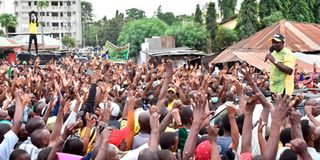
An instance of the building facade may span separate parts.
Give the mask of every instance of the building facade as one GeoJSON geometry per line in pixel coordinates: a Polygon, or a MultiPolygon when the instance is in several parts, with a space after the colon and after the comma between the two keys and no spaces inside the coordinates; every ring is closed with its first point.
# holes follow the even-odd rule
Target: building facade
{"type": "MultiPolygon", "coordinates": [[[[18,23],[16,29],[17,34],[29,34],[29,12],[34,11],[38,12],[38,21],[44,23],[43,31],[45,35],[49,35],[55,38],[59,39],[60,37],[63,38],[63,36],[68,36],[72,37],[76,39],[77,46],[81,45],[82,41],[82,34],[81,11],[81,4],[80,0],[46,0],[50,3],[47,8],[39,9],[37,4],[38,0],[14,0],[15,15],[16,15],[18,23]]],[[[41,34],[41,27],[38,27],[38,33],[41,34]]]]}

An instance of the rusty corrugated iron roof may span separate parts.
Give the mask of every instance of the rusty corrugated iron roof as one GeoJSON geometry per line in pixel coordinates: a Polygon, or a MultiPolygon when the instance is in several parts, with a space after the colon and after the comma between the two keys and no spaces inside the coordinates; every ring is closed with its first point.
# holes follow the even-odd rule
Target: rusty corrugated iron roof
{"type": "MultiPolygon", "coordinates": [[[[226,49],[215,58],[211,63],[222,63],[243,60],[241,61],[246,61],[250,64],[260,69],[265,69],[269,71],[268,64],[264,62],[264,58],[269,49],[271,45],[271,40],[275,33],[281,33],[286,37],[285,46],[293,51],[304,52],[311,52],[320,51],[320,24],[316,24],[300,23],[283,20],[278,23],[272,26],[266,28],[260,31],[246,39],[242,40],[226,49]]],[[[304,71],[312,71],[312,64],[309,64],[300,60],[296,62],[306,70],[304,71]]]]}

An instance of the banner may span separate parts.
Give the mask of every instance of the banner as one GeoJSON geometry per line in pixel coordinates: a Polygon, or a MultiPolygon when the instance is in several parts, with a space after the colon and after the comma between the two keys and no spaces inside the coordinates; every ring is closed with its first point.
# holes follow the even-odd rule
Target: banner
{"type": "Polygon", "coordinates": [[[129,50],[130,44],[126,44],[126,45],[120,47],[116,46],[110,42],[108,41],[107,41],[104,47],[103,54],[102,52],[102,57],[104,57],[111,61],[116,62],[126,62],[128,60],[129,54],[129,50]]]}

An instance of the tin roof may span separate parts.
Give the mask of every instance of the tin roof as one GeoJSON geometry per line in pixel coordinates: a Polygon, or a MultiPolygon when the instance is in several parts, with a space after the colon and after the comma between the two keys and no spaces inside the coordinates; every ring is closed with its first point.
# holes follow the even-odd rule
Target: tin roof
{"type": "MultiPolygon", "coordinates": [[[[275,33],[282,33],[285,37],[285,47],[289,48],[294,52],[315,52],[320,51],[320,24],[300,23],[283,20],[272,26],[268,27],[245,39],[231,46],[226,49],[215,58],[211,63],[222,63],[236,61],[240,60],[245,61],[254,66],[260,69],[269,69],[268,64],[264,62],[264,58],[268,51],[271,44],[271,40],[275,33]]],[[[306,71],[312,71],[312,64],[309,64],[298,59],[297,63],[301,66],[306,68],[306,71]]]]}

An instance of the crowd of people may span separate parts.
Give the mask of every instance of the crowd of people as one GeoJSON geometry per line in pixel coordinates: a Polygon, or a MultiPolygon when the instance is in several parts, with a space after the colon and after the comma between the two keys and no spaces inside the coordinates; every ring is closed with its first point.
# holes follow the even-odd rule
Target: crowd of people
{"type": "Polygon", "coordinates": [[[103,60],[94,59],[88,62],[78,62],[68,55],[60,66],[53,60],[43,67],[39,65],[40,60],[30,61],[29,65],[23,64],[10,65],[3,62],[0,68],[1,78],[1,91],[0,100],[1,104],[0,119],[0,160],[45,160],[69,158],[89,159],[158,160],[181,159],[185,160],[194,159],[198,160],[219,159],[239,159],[243,160],[252,159],[320,159],[318,142],[319,111],[318,102],[314,99],[308,99],[304,101],[306,116],[302,118],[296,107],[305,99],[300,95],[296,96],[280,95],[274,94],[272,102],[265,97],[270,95],[268,72],[258,72],[252,67],[245,63],[237,63],[231,68],[225,67],[217,73],[211,64],[208,71],[199,65],[179,67],[173,67],[171,60],[156,63],[151,63],[140,66],[130,62],[123,64],[116,64],[103,60]]]}

